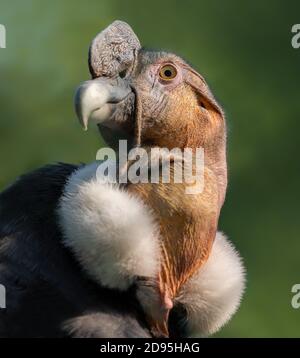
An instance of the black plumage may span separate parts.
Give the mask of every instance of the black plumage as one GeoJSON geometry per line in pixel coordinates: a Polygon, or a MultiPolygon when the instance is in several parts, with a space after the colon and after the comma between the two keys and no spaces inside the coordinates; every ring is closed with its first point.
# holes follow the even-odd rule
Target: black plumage
{"type": "Polygon", "coordinates": [[[0,194],[0,283],[6,287],[7,299],[7,308],[0,310],[0,337],[148,337],[149,333],[145,326],[133,289],[125,293],[105,289],[89,280],[82,269],[62,243],[62,236],[58,223],[56,211],[65,183],[72,172],[79,167],[63,163],[44,167],[21,177],[12,185],[0,194]]]}

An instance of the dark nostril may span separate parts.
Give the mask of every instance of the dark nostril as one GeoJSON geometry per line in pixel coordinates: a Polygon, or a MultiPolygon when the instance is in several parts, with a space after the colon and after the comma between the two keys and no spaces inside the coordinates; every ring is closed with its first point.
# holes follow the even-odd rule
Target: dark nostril
{"type": "Polygon", "coordinates": [[[124,70],[120,72],[119,75],[120,78],[125,78],[127,73],[127,70],[124,70]]]}

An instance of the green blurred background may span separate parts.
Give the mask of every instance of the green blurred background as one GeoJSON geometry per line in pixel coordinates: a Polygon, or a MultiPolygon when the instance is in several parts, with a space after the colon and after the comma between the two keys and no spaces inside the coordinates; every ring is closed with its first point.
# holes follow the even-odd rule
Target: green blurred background
{"type": "Polygon", "coordinates": [[[96,151],[103,144],[95,128],[87,133],[83,132],[75,118],[72,101],[75,88],[80,82],[88,78],[87,55],[88,45],[95,34],[116,19],[126,20],[133,27],[144,45],[172,50],[190,61],[206,78],[227,113],[229,132],[228,156],[230,181],[226,203],[223,209],[220,228],[228,234],[244,257],[248,273],[247,290],[240,309],[233,319],[217,336],[226,337],[300,337],[300,311],[291,307],[291,287],[300,281],[300,236],[299,200],[300,162],[298,158],[300,123],[300,51],[291,47],[291,26],[300,22],[300,1],[241,2],[237,0],[225,1],[128,0],[76,1],[0,0],[0,23],[5,25],[7,30],[7,49],[0,49],[0,160],[1,164],[0,185],[1,190],[20,174],[50,162],[62,161],[78,163],[94,160],[96,151]]]}

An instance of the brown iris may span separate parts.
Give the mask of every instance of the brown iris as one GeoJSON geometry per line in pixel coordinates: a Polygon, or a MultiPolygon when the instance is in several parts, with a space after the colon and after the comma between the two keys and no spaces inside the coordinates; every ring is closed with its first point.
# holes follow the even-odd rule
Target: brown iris
{"type": "Polygon", "coordinates": [[[171,80],[175,78],[177,74],[177,70],[174,65],[168,64],[166,65],[164,65],[160,68],[159,75],[162,80],[167,81],[171,80]]]}

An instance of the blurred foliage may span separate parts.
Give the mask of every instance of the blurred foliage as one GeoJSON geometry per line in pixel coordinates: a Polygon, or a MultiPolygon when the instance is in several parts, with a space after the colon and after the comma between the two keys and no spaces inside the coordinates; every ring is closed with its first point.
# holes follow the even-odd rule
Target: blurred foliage
{"type": "Polygon", "coordinates": [[[235,0],[226,1],[132,0],[72,1],[0,0],[0,22],[7,27],[7,50],[0,49],[0,159],[2,166],[0,177],[0,189],[4,188],[18,175],[50,162],[61,161],[69,162],[92,161],[98,148],[103,144],[96,130],[83,133],[75,118],[72,101],[75,87],[89,77],[87,65],[87,48],[93,36],[115,19],[126,20],[134,29],[145,46],[171,49],[190,61],[207,79],[226,111],[229,130],[228,158],[230,183],[226,203],[223,208],[220,229],[225,231],[237,246],[244,258],[248,273],[247,291],[241,307],[235,317],[218,335],[224,337],[289,337],[300,336],[300,310],[291,309],[291,285],[300,281],[300,241],[299,198],[300,162],[296,157],[299,145],[300,113],[299,89],[300,83],[300,51],[291,47],[291,26],[299,21],[300,1],[242,2],[235,0]]]}

